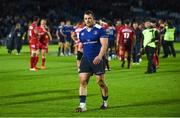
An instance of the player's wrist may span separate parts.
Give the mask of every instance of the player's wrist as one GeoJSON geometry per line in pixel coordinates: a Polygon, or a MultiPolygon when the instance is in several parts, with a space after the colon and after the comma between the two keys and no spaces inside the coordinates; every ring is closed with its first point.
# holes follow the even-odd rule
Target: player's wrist
{"type": "Polygon", "coordinates": [[[102,56],[100,55],[97,56],[99,60],[102,60],[102,56]]]}

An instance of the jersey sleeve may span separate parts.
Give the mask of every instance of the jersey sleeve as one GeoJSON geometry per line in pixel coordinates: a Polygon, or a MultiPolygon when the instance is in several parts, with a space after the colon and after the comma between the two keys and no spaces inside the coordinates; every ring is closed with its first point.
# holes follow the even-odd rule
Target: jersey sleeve
{"type": "Polygon", "coordinates": [[[72,26],[71,31],[74,32],[75,32],[76,28],[72,26]]]}
{"type": "Polygon", "coordinates": [[[82,30],[81,32],[80,30],[79,37],[80,42],[82,42],[82,30]]]}
{"type": "Polygon", "coordinates": [[[102,27],[100,30],[100,38],[108,38],[108,36],[106,32],[102,27]]]}

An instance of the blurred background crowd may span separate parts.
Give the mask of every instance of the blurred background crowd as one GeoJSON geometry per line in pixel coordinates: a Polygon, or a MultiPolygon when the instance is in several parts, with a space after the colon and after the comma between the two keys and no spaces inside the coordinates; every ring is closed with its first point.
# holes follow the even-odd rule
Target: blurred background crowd
{"type": "MultiPolygon", "coordinates": [[[[89,9],[95,12],[96,16],[96,19],[105,19],[114,23],[119,19],[123,21],[125,19],[135,20],[139,22],[143,21],[145,17],[146,18],[153,18],[158,20],[160,19],[164,20],[171,19],[173,23],[177,30],[177,34],[176,40],[180,40],[179,36],[180,28],[180,10],[178,7],[179,0],[171,0],[173,1],[165,0],[119,0],[121,1],[113,0],[105,0],[107,1],[99,0],[15,0],[11,1],[7,0],[0,0],[1,2],[0,6],[1,10],[0,19],[0,38],[1,44],[5,43],[5,40],[11,31],[12,27],[14,27],[17,22],[21,24],[22,29],[26,32],[28,28],[28,26],[32,21],[33,16],[39,16],[48,19],[48,25],[51,31],[53,37],[53,41],[56,42],[56,31],[59,25],[61,20],[70,20],[74,24],[82,20],[83,14],[85,10],[89,9]]],[[[24,43],[27,43],[26,38],[24,43]]]]}

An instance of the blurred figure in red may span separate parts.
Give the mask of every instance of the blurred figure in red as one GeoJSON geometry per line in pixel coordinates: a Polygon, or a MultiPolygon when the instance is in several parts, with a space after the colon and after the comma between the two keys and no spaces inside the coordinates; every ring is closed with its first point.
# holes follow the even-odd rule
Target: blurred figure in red
{"type": "Polygon", "coordinates": [[[119,49],[121,53],[122,54],[118,54],[121,56],[122,65],[121,66],[123,69],[125,62],[125,60],[126,58],[128,63],[127,66],[129,70],[131,67],[131,61],[132,49],[135,42],[136,37],[134,31],[130,25],[131,24],[129,20],[125,20],[124,25],[120,30],[120,33],[119,40],[118,44],[121,44],[120,46],[118,45],[119,49]]]}
{"type": "Polygon", "coordinates": [[[47,21],[45,19],[41,19],[40,24],[39,28],[38,26],[39,37],[40,35],[39,40],[39,46],[42,56],[42,60],[41,69],[46,69],[45,65],[46,59],[46,53],[48,53],[48,46],[49,40],[52,40],[52,36],[51,35],[48,27],[47,26],[47,21]]]}
{"type": "Polygon", "coordinates": [[[81,59],[83,55],[82,43],[80,43],[79,34],[81,30],[82,30],[84,26],[83,22],[78,22],[75,28],[75,31],[71,33],[71,36],[73,40],[75,43],[75,54],[77,54],[77,65],[78,71],[79,73],[79,68],[81,59]]]}
{"type": "Polygon", "coordinates": [[[37,16],[35,16],[32,23],[29,27],[28,32],[29,43],[30,51],[30,70],[33,71],[37,71],[38,69],[36,66],[38,61],[39,47],[39,41],[38,28],[37,23],[38,25],[39,19],[37,16]]]}
{"type": "Polygon", "coordinates": [[[119,19],[116,23],[115,30],[116,28],[116,35],[114,36],[116,36],[115,40],[116,44],[115,48],[117,56],[119,59],[120,60],[121,60],[121,56],[122,56],[121,52],[122,52],[119,47],[121,46],[120,41],[119,43],[120,36],[120,32],[122,27],[123,27],[121,19],[120,21],[119,19]]]}

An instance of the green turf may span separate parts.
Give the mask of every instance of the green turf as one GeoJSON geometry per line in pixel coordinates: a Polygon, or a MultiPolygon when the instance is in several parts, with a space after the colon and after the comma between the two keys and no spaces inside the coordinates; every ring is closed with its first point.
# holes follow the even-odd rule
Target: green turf
{"type": "MultiPolygon", "coordinates": [[[[89,116],[93,117],[97,116],[101,117],[134,116],[180,116],[180,54],[177,52],[177,58],[172,57],[165,59],[160,59],[160,67],[156,74],[149,75],[145,75],[146,65],[147,61],[144,55],[141,65],[134,65],[131,70],[120,68],[120,64],[118,60],[113,60],[110,62],[111,66],[111,71],[106,73],[106,81],[109,87],[109,108],[106,110],[99,110],[101,103],[101,97],[99,88],[94,77],[91,78],[88,88],[87,107],[88,111],[83,113],[75,113],[74,110],[79,104],[78,93],[79,80],[76,65],[75,56],[67,57],[56,57],[56,46],[50,46],[49,54],[47,56],[47,70],[41,70],[37,72],[33,72],[29,71],[29,51],[27,46],[24,45],[21,56],[16,56],[15,52],[11,55],[7,55],[5,47],[0,47],[0,116],[38,116],[50,117],[51,116],[72,116],[85,117],[89,116]]],[[[180,43],[176,44],[176,49],[180,50],[180,43]]]]}

